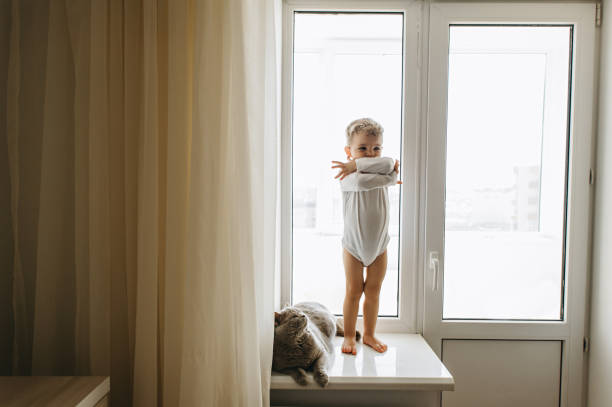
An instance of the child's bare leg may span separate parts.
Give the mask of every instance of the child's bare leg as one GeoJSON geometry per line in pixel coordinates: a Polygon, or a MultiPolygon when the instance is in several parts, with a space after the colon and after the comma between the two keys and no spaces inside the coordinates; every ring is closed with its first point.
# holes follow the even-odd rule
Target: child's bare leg
{"type": "Polygon", "coordinates": [[[345,249],[343,249],[343,260],[346,278],[346,292],[343,306],[344,324],[344,339],[341,352],[356,355],[356,323],[359,306],[359,302],[364,289],[363,268],[363,264],[355,258],[345,249]]]}
{"type": "Polygon", "coordinates": [[[363,307],[364,323],[364,328],[363,343],[371,347],[378,352],[385,352],[388,346],[376,338],[374,336],[378,313],[379,305],[379,296],[383,280],[386,272],[387,264],[387,251],[385,250],[382,254],[378,256],[374,262],[366,268],[367,274],[364,286],[364,290],[365,298],[363,307]]]}

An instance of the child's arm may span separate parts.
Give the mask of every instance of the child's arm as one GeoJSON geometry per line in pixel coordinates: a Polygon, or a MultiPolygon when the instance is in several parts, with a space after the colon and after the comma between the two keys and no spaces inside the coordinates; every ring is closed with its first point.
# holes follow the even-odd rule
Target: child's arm
{"type": "Polygon", "coordinates": [[[395,160],[393,158],[385,157],[364,157],[355,159],[356,169],[357,172],[365,173],[382,174],[389,174],[394,171],[395,164],[395,160]]]}
{"type": "Polygon", "coordinates": [[[342,191],[365,191],[395,185],[397,182],[398,173],[394,170],[389,174],[363,173],[355,172],[347,176],[340,181],[342,191]]]}
{"type": "Polygon", "coordinates": [[[398,164],[397,160],[387,157],[364,157],[353,160],[350,160],[345,163],[338,161],[332,161],[333,166],[331,168],[337,168],[341,171],[334,177],[342,180],[347,176],[355,172],[381,174],[387,175],[394,171],[398,171],[396,167],[398,164]]]}

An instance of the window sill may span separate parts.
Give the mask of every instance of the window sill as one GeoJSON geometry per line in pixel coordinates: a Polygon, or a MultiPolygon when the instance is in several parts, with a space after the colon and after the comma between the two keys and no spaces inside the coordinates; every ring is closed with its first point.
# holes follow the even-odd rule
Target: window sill
{"type": "Polygon", "coordinates": [[[377,337],[388,344],[388,349],[384,354],[380,354],[359,342],[356,356],[341,353],[342,337],[334,337],[334,352],[331,365],[328,369],[329,383],[325,389],[315,384],[310,373],[308,385],[304,386],[299,385],[288,375],[272,372],[271,385],[271,390],[396,390],[423,391],[454,391],[454,379],[446,368],[421,335],[415,334],[379,333],[377,337]]]}

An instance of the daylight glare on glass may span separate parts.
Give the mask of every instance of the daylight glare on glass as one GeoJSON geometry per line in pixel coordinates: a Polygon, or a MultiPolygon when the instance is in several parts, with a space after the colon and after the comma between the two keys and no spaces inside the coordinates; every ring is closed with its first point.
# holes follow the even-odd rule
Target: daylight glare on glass
{"type": "Polygon", "coordinates": [[[452,26],[450,30],[445,216],[444,298],[443,315],[445,319],[518,319],[561,320],[563,265],[567,155],[568,94],[571,29],[563,26],[452,26]]]}
{"type": "MultiPolygon", "coordinates": [[[[292,183],[292,295],[293,303],[304,301],[319,301],[336,314],[341,314],[345,290],[345,278],[342,257],[343,210],[339,181],[334,178],[338,170],[331,168],[331,161],[347,161],[344,149],[346,144],[345,129],[352,120],[365,117],[373,118],[383,126],[384,134],[382,155],[400,159],[401,114],[402,108],[402,38],[403,14],[363,13],[328,14],[324,13],[295,13],[294,49],[292,155],[293,164],[292,183]]],[[[379,315],[397,316],[399,233],[399,186],[389,187],[390,211],[388,266],[380,295],[379,315]]]]}

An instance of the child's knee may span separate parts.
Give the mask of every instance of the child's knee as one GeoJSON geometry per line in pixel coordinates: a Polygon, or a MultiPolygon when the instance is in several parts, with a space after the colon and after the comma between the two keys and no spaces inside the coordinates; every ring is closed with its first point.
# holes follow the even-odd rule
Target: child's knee
{"type": "Polygon", "coordinates": [[[364,293],[367,299],[378,299],[381,289],[381,285],[366,285],[364,288],[364,293]]]}
{"type": "Polygon", "coordinates": [[[353,287],[349,287],[346,293],[347,300],[348,299],[354,301],[358,301],[361,297],[363,293],[363,286],[359,287],[360,286],[357,286],[353,287]]]}

